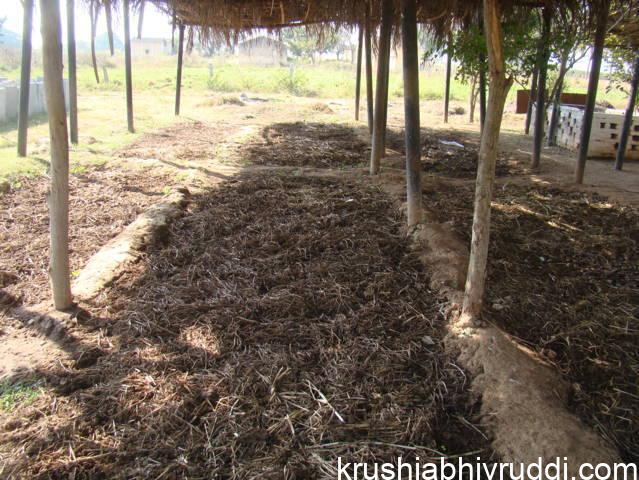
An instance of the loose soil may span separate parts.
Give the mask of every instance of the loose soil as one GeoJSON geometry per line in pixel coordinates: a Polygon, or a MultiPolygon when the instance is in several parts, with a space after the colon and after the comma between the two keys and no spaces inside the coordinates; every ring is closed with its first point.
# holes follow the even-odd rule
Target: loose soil
{"type": "Polygon", "coordinates": [[[489,444],[476,424],[466,376],[443,348],[444,320],[418,256],[411,252],[395,204],[377,188],[343,180],[259,172],[242,176],[194,198],[190,214],[173,224],[168,245],[154,248],[112,288],[92,319],[83,320],[75,332],[89,353],[86,361],[54,370],[47,377],[48,390],[31,404],[4,415],[0,441],[11,448],[11,467],[30,477],[73,477],[270,478],[334,478],[338,455],[353,461],[390,461],[397,456],[426,458],[463,454],[491,459],[489,444]]]}
{"type": "MultiPolygon", "coordinates": [[[[572,408],[582,419],[618,448],[626,462],[639,460],[639,246],[639,212],[635,209],[609,202],[606,198],[593,194],[566,191],[539,185],[534,186],[503,182],[496,186],[493,206],[485,317],[554,364],[573,385],[572,408]]],[[[472,185],[440,185],[438,189],[425,189],[426,205],[443,221],[450,222],[460,238],[470,242],[473,190],[472,185]]]]}

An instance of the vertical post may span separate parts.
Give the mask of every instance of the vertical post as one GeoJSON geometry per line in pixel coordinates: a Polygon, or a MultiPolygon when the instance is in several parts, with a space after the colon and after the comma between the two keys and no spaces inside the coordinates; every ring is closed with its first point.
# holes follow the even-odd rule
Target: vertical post
{"type": "Polygon", "coordinates": [[[362,56],[363,38],[364,30],[360,24],[359,28],[359,32],[357,54],[356,74],[355,103],[355,121],[359,120],[360,101],[361,79],[362,56]]]}
{"type": "Polygon", "coordinates": [[[530,127],[532,115],[532,108],[533,104],[536,100],[536,96],[538,79],[539,67],[536,65],[532,76],[530,93],[527,108],[525,123],[525,134],[528,135],[530,131],[530,127]]]}
{"type": "Polygon", "coordinates": [[[564,76],[565,76],[567,68],[567,61],[568,59],[567,54],[563,54],[562,57],[556,88],[552,97],[552,110],[547,137],[547,145],[552,146],[556,145],[557,128],[559,123],[561,104],[561,98],[563,91],[564,76]]]}
{"type": "Polygon", "coordinates": [[[69,308],[72,304],[70,280],[68,234],[69,224],[69,164],[67,126],[63,82],[61,23],[59,0],[40,0],[44,80],[44,85],[49,124],[51,166],[50,170],[51,186],[49,197],[50,225],[50,264],[49,271],[55,308],[61,310],[69,308]]]}
{"type": "Polygon", "coordinates": [[[137,38],[140,39],[142,38],[142,34],[144,17],[145,4],[145,0],[141,0],[139,5],[138,16],[138,25],[137,38]]]}
{"type": "MultiPolygon", "coordinates": [[[[386,56],[386,67],[384,77],[384,91],[383,114],[382,146],[381,152],[382,158],[386,156],[387,123],[388,115],[389,91],[390,69],[390,39],[389,41],[389,45],[386,56]]],[[[389,36],[392,38],[392,23],[391,26],[391,32],[389,36]]]]}
{"type": "Polygon", "coordinates": [[[499,0],[484,0],[483,12],[490,73],[490,93],[485,124],[481,139],[475,194],[470,258],[460,324],[464,326],[473,326],[481,313],[484,292],[490,230],[491,205],[500,130],[507,93],[512,83],[512,78],[506,78],[503,51],[503,39],[500,21],[499,0]]]}
{"type": "Polygon", "coordinates": [[[624,122],[619,143],[616,154],[615,169],[621,171],[623,167],[623,164],[627,147],[628,139],[631,134],[631,130],[639,83],[639,56],[637,56],[634,66],[633,75],[631,83],[631,90],[628,102],[627,109],[625,113],[624,122]]]}
{"type": "Polygon", "coordinates": [[[549,39],[551,23],[551,9],[547,6],[543,8],[543,22],[541,42],[541,55],[539,59],[539,69],[536,101],[535,122],[535,127],[533,143],[533,148],[530,169],[538,169],[540,164],[540,159],[545,126],[546,114],[546,108],[545,104],[546,90],[547,70],[549,55],[549,39]]]}
{"type": "Polygon", "coordinates": [[[367,110],[369,134],[372,135],[373,131],[373,119],[374,115],[373,104],[373,95],[372,72],[372,58],[371,37],[370,18],[369,18],[368,9],[365,20],[365,45],[366,67],[366,80],[367,102],[367,110]]]}
{"type": "Polygon", "coordinates": [[[23,157],[27,156],[27,141],[29,110],[30,79],[31,69],[32,43],[32,24],[34,4],[34,0],[24,0],[22,43],[21,72],[20,83],[20,98],[18,124],[18,139],[17,152],[18,156],[23,157]]]}
{"type": "Polygon", "coordinates": [[[421,173],[420,150],[420,121],[419,98],[419,78],[416,12],[416,0],[401,0],[402,16],[401,20],[402,34],[404,94],[405,122],[406,160],[407,200],[407,218],[409,227],[418,224],[421,220],[421,173]]]}
{"type": "Polygon", "coordinates": [[[175,114],[177,117],[180,113],[181,90],[182,74],[183,59],[184,43],[184,39],[185,27],[182,23],[179,26],[178,55],[177,62],[176,98],[175,96],[175,114]]]}
{"type": "Polygon", "coordinates": [[[92,62],[96,83],[100,83],[99,73],[98,71],[96,54],[95,45],[95,41],[97,29],[97,23],[99,16],[100,4],[92,2],[89,6],[90,17],[91,27],[91,52],[92,62]]]}
{"type": "Polygon", "coordinates": [[[379,173],[380,167],[380,163],[384,148],[385,118],[384,105],[387,101],[385,87],[388,68],[392,24],[393,8],[392,0],[382,0],[382,10],[379,45],[379,52],[377,70],[377,77],[375,97],[374,122],[370,167],[370,174],[375,175],[379,173]]]}
{"type": "Polygon", "coordinates": [[[590,138],[600,71],[601,67],[605,39],[610,5],[610,0],[604,0],[601,4],[603,11],[598,12],[592,58],[592,64],[588,87],[587,99],[583,118],[580,144],[575,175],[575,182],[579,184],[583,183],[586,161],[588,153],[590,138]]]}
{"type": "Polygon", "coordinates": [[[129,0],[123,0],[124,30],[125,63],[126,85],[127,118],[128,131],[134,133],[132,90],[132,78],[131,55],[130,27],[129,18],[129,0]]]}
{"type": "Polygon", "coordinates": [[[69,96],[69,125],[70,139],[73,144],[78,144],[78,116],[77,93],[77,65],[76,54],[74,6],[74,0],[67,0],[67,38],[68,60],[69,96]]]}
{"type": "Polygon", "coordinates": [[[483,52],[479,56],[480,61],[479,84],[479,92],[480,128],[480,132],[483,132],[485,123],[487,106],[486,105],[486,58],[483,52]]]}
{"type": "Polygon", "coordinates": [[[448,123],[449,112],[450,90],[451,75],[452,61],[452,35],[449,31],[448,38],[447,58],[446,71],[445,89],[444,110],[444,123],[448,123]]]}
{"type": "Polygon", "coordinates": [[[111,4],[108,2],[104,2],[105,11],[105,15],[107,27],[108,39],[110,53],[112,57],[114,54],[114,37],[113,32],[111,4]]]}

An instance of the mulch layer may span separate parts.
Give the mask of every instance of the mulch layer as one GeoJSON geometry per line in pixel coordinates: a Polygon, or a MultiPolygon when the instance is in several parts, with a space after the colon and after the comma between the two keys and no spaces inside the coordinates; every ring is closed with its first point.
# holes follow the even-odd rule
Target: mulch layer
{"type": "Polygon", "coordinates": [[[261,134],[261,141],[248,145],[245,154],[248,160],[257,165],[269,165],[326,168],[340,168],[367,165],[370,153],[370,146],[358,136],[356,130],[347,126],[338,124],[321,123],[293,122],[291,123],[276,123],[263,128],[261,134]]]}
{"type": "MultiPolygon", "coordinates": [[[[468,136],[450,132],[436,132],[424,129],[421,132],[421,140],[422,170],[431,174],[454,178],[475,178],[477,172],[479,145],[476,140],[472,140],[468,136]],[[462,147],[441,142],[458,142],[462,147]]],[[[515,162],[501,153],[498,157],[495,171],[497,178],[518,173],[520,169],[515,162]]],[[[401,153],[405,154],[405,135],[403,130],[389,129],[387,133],[387,143],[388,147],[401,153]]]]}
{"type": "MultiPolygon", "coordinates": [[[[485,316],[556,365],[573,386],[573,409],[580,417],[618,447],[625,461],[639,462],[639,211],[610,203],[601,196],[537,186],[506,185],[497,185],[493,208],[485,316]]],[[[447,190],[425,192],[426,203],[441,221],[450,221],[460,237],[470,242],[473,188],[456,185],[447,190]]]]}
{"type": "Polygon", "coordinates": [[[419,456],[422,461],[444,455],[491,456],[488,443],[473,422],[476,409],[469,405],[468,378],[443,349],[444,320],[417,255],[411,252],[395,205],[377,188],[338,180],[261,173],[239,177],[208,193],[194,197],[189,214],[172,225],[168,245],[155,247],[115,285],[92,319],[79,321],[76,334],[90,353],[85,360],[48,373],[46,394],[0,418],[0,443],[10,447],[10,467],[28,478],[278,478],[297,479],[336,478],[337,457],[372,462],[419,456]]]}
{"type": "MultiPolygon", "coordinates": [[[[155,171],[135,171],[111,169],[105,170],[93,169],[84,173],[71,174],[70,179],[70,263],[72,272],[79,271],[91,255],[110,239],[116,235],[140,213],[162,197],[164,187],[172,183],[171,177],[155,171]]],[[[0,196],[0,306],[5,307],[18,304],[33,305],[50,298],[48,273],[49,225],[47,198],[49,179],[45,177],[25,178],[20,179],[21,186],[10,193],[0,196]]]]}

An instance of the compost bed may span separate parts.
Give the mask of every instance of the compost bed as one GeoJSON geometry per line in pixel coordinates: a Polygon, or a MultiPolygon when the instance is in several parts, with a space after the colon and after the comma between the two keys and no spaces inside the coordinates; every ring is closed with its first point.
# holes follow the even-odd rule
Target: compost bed
{"type": "MultiPolygon", "coordinates": [[[[485,317],[493,321],[521,342],[531,347],[556,367],[573,385],[572,409],[585,421],[617,447],[626,462],[639,462],[639,211],[615,204],[600,196],[539,186],[526,186],[503,183],[496,185],[493,203],[485,317]]],[[[424,191],[426,204],[441,222],[449,222],[461,239],[470,242],[474,188],[457,184],[446,189],[442,181],[437,191],[424,191]]]]}
{"type": "Polygon", "coordinates": [[[444,320],[417,254],[412,253],[395,205],[377,188],[343,180],[275,174],[246,174],[212,191],[194,196],[190,213],[172,225],[168,245],[155,247],[114,285],[92,319],[80,321],[76,335],[99,352],[89,350],[84,361],[48,372],[46,391],[31,403],[3,416],[0,438],[10,454],[11,466],[25,476],[211,478],[335,478],[337,457],[372,462],[419,456],[422,461],[444,455],[492,456],[486,439],[476,425],[465,374],[443,348],[444,320]]]}
{"type": "MultiPolygon", "coordinates": [[[[144,171],[95,168],[83,173],[78,173],[70,175],[70,263],[72,272],[79,271],[91,255],[110,239],[116,235],[142,211],[163,197],[163,188],[173,182],[170,177],[157,171],[144,171]]],[[[25,177],[20,180],[20,186],[13,191],[0,197],[0,307],[14,306],[18,304],[33,305],[50,298],[48,273],[49,249],[49,214],[47,204],[47,192],[51,184],[47,177],[29,178],[25,177]]]]}

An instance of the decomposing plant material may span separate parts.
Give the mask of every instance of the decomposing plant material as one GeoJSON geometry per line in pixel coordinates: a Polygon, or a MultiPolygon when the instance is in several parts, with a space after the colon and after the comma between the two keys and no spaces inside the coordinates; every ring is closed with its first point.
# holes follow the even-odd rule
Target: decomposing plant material
{"type": "Polygon", "coordinates": [[[64,393],[54,401],[48,392],[3,420],[0,441],[12,447],[9,469],[17,468],[29,476],[97,476],[197,478],[334,478],[338,454],[353,460],[379,461],[418,456],[423,460],[441,455],[469,454],[490,457],[490,451],[467,406],[469,381],[443,348],[444,320],[417,255],[411,252],[395,206],[378,188],[337,180],[260,173],[229,181],[217,190],[194,196],[191,214],[173,224],[168,246],[151,248],[146,258],[120,280],[98,309],[100,318],[82,321],[76,336],[106,351],[79,367],[70,366],[48,375],[48,388],[64,393]],[[102,337],[91,330],[99,326],[102,337]]]}
{"type": "MultiPolygon", "coordinates": [[[[520,341],[533,348],[556,366],[574,385],[573,408],[585,421],[617,447],[626,461],[639,461],[639,317],[639,211],[614,204],[599,196],[538,186],[504,185],[496,186],[492,218],[488,289],[485,308],[488,317],[520,341]]],[[[472,187],[456,186],[452,189],[425,192],[427,202],[443,221],[451,221],[460,236],[469,242],[472,217],[472,187]]]]}

